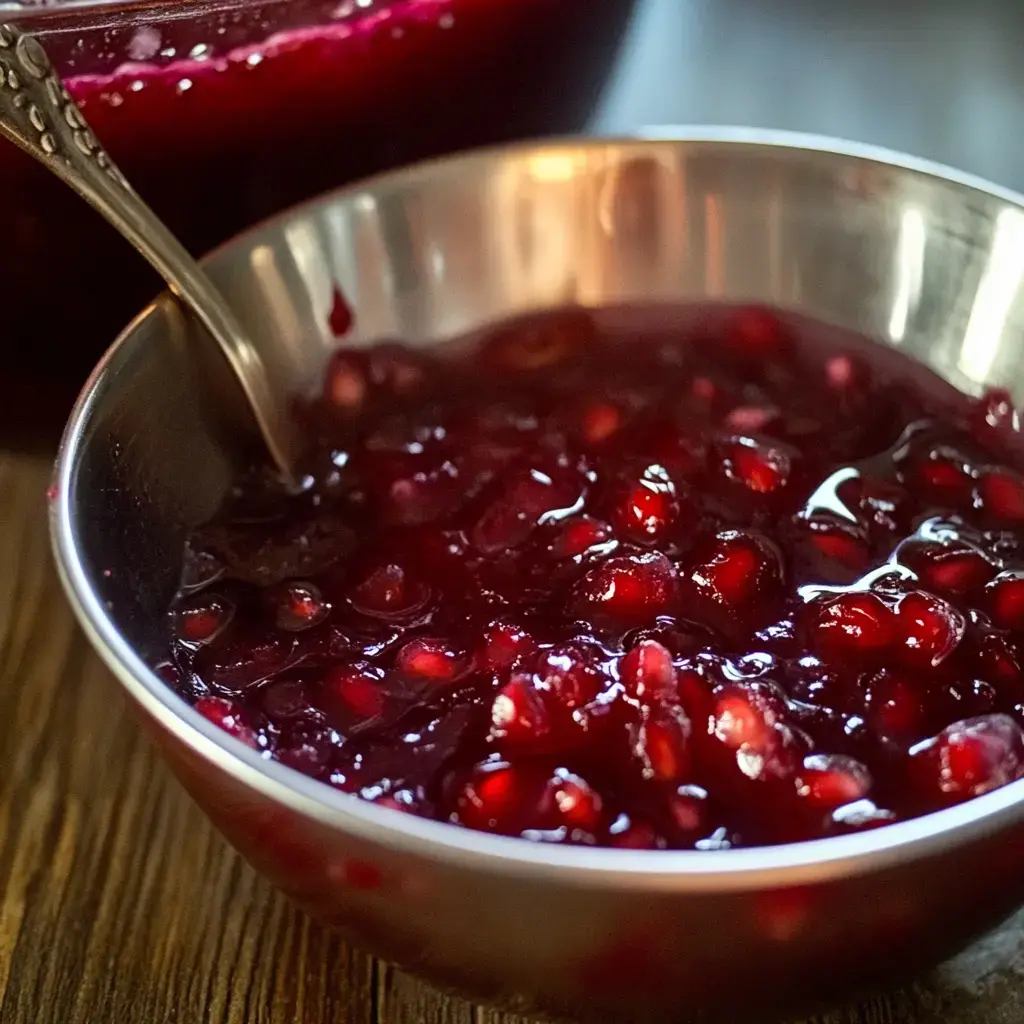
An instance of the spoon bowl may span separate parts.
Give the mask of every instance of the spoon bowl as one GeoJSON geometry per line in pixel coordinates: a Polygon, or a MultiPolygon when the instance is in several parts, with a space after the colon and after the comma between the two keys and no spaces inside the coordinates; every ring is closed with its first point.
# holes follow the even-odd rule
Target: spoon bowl
{"type": "MultiPolygon", "coordinates": [[[[140,314],[109,350],[82,393],[67,428],[57,466],[51,516],[56,560],[78,618],[192,796],[246,857],[308,911],[347,930],[359,943],[436,982],[490,1001],[603,1021],[717,1016],[729,1020],[915,969],[952,952],[1024,902],[1018,854],[1024,839],[1024,781],[948,810],[865,833],[794,845],[722,852],[660,852],[555,847],[487,835],[404,815],[350,797],[260,757],[210,724],[182,701],[146,664],[164,642],[165,610],[177,586],[184,533],[213,514],[252,449],[232,417],[230,382],[196,357],[198,324],[166,295],[140,314]]],[[[333,193],[245,233],[202,264],[247,331],[265,330],[281,380],[295,394],[315,390],[336,337],[338,303],[353,313],[343,344],[360,347],[389,337],[426,347],[507,317],[550,307],[722,301],[764,302],[796,310],[896,347],[965,392],[999,385],[1024,398],[1024,199],[972,179],[876,150],[774,133],[701,129],[675,139],[548,142],[477,153],[419,166],[333,193]]]]}

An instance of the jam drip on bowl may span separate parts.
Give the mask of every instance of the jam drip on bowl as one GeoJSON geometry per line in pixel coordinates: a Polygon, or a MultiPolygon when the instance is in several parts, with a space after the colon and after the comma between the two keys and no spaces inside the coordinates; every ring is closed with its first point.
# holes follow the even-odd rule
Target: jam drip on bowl
{"type": "Polygon", "coordinates": [[[327,368],[322,397],[303,409],[317,452],[304,493],[287,497],[258,474],[238,485],[219,517],[190,536],[161,673],[205,716],[253,749],[341,790],[410,814],[534,840],[635,848],[714,849],[803,840],[870,828],[970,799],[1024,775],[1024,480],[1016,466],[1019,423],[1006,393],[968,401],[899,355],[809,321],[745,308],[552,313],[496,327],[482,337],[423,353],[394,343],[337,351],[327,368]]]}

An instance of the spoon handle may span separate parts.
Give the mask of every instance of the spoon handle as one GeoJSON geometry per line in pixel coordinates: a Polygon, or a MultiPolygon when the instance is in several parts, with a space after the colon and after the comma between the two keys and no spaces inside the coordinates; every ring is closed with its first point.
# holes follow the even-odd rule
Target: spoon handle
{"type": "Polygon", "coordinates": [[[275,463],[289,482],[294,482],[294,461],[298,454],[296,431],[284,411],[285,405],[277,396],[263,360],[216,287],[195,260],[138,195],[92,133],[83,114],[69,94],[38,39],[9,24],[0,24],[0,133],[50,169],[104,217],[149,261],[177,296],[188,305],[218,343],[243,388],[275,463]]]}

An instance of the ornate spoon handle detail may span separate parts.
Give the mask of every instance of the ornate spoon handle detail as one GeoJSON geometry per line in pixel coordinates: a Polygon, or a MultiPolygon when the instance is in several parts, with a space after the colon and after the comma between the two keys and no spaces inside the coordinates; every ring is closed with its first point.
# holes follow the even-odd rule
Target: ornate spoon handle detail
{"type": "Polygon", "coordinates": [[[0,133],[50,169],[108,220],[149,261],[173,291],[189,307],[216,340],[242,386],[273,460],[289,482],[295,481],[294,464],[299,452],[299,439],[288,413],[287,399],[274,386],[264,362],[217,288],[184,247],[142,200],[98,142],[37,39],[6,23],[0,26],[0,133]]]}

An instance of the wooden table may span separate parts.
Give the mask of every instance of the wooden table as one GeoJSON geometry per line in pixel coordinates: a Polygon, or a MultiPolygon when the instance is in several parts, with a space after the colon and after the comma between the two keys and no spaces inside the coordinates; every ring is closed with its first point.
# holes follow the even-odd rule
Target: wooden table
{"type": "MultiPolygon", "coordinates": [[[[344,945],[336,936],[299,916],[228,847],[187,799],[140,734],[115,684],[87,645],[64,600],[50,560],[44,508],[50,452],[0,452],[0,1024],[400,1024],[527,1024],[526,1020],[452,999],[344,945]]],[[[1003,929],[910,988],[840,1007],[819,1022],[903,1022],[909,1024],[1020,1024],[1024,1019],[1024,912],[1003,929]]]]}

